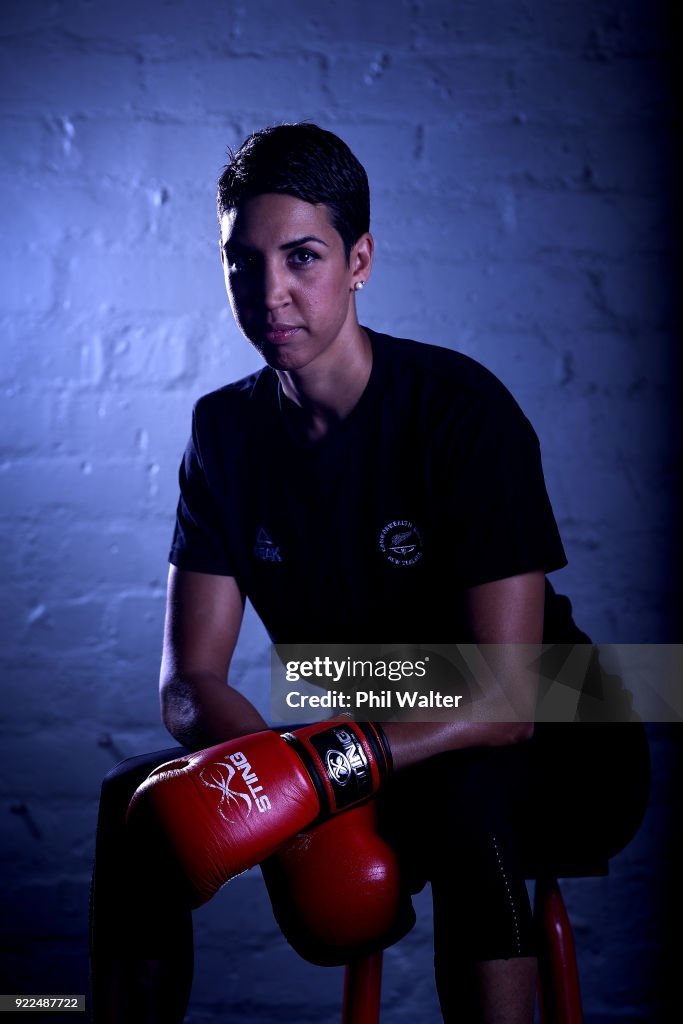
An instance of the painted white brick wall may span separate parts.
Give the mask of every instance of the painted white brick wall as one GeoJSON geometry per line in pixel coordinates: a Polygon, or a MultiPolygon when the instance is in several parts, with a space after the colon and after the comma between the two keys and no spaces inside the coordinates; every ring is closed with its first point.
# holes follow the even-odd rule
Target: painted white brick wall
{"type": "MultiPolygon", "coordinates": [[[[361,305],[368,324],[463,350],[484,362],[511,387],[540,433],[551,494],[571,562],[556,583],[572,597],[580,624],[599,641],[652,642],[678,640],[672,602],[675,359],[672,195],[677,185],[670,90],[675,39],[664,4],[633,0],[363,0],[145,0],[5,0],[0,13],[0,177],[3,241],[0,253],[2,573],[2,775],[4,911],[3,991],[85,991],[87,892],[100,778],[119,758],[169,744],[159,721],[156,690],[167,556],[176,498],[176,473],[198,395],[259,365],[230,320],[218,259],[213,193],[227,148],[267,122],[310,118],[343,135],[365,164],[371,179],[378,266],[361,305]]],[[[580,950],[589,1023],[655,1020],[668,894],[662,882],[672,856],[674,731],[652,730],[656,774],[653,804],[640,836],[614,861],[612,877],[567,885],[580,950]]],[[[342,976],[301,962],[277,935],[258,873],[252,871],[197,915],[197,974],[190,1023],[247,1017],[253,1022],[338,1020],[342,976]]],[[[386,956],[386,1020],[438,1020],[432,985],[428,897],[422,895],[419,928],[386,956]]],[[[264,632],[249,614],[234,673],[245,691],[267,712],[268,653],[264,632]]]]}

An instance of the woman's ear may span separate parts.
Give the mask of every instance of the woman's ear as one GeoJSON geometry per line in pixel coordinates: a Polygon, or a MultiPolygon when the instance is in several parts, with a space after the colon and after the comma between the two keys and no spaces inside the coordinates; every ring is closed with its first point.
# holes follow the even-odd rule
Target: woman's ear
{"type": "Polygon", "coordinates": [[[349,262],[352,274],[351,285],[352,290],[359,290],[368,280],[372,269],[374,249],[374,241],[371,233],[364,233],[354,244],[351,250],[349,262]]]}

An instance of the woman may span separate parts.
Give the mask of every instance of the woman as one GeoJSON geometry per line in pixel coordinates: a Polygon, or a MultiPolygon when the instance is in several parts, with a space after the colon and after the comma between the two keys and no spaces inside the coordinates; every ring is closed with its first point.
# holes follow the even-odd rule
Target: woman
{"type": "MultiPolygon", "coordinates": [[[[501,645],[499,671],[520,710],[513,721],[451,717],[439,722],[383,721],[396,775],[381,799],[382,825],[418,886],[427,877],[433,892],[436,982],[445,1021],[532,1022],[536,969],[534,933],[525,882],[529,851],[539,849],[532,812],[539,781],[568,763],[559,743],[569,749],[572,788],[590,778],[596,806],[602,798],[600,759],[621,763],[625,752],[641,793],[646,754],[641,732],[621,725],[589,738],[572,735],[580,726],[556,727],[550,742],[533,725],[536,682],[525,666],[525,645],[588,643],[573,622],[569,602],[556,594],[545,576],[567,562],[547,495],[536,434],[510,393],[488,370],[462,354],[422,342],[394,339],[359,324],[356,299],[371,278],[374,252],[366,172],[342,140],[312,124],[271,127],[251,135],[233,156],[217,184],[222,260],[229,302],[240,330],[266,361],[262,371],[201,398],[194,409],[192,435],[180,470],[180,497],[170,559],[166,629],[160,681],[163,721],[184,749],[198,750],[269,726],[246,698],[228,684],[246,598],[250,599],[274,643],[379,643],[394,639],[501,645]]],[[[133,964],[115,956],[119,926],[102,924],[124,914],[110,850],[126,851],[120,825],[131,793],[152,766],[170,758],[165,751],[119,767],[103,788],[94,903],[93,961],[114,1003],[141,985],[133,964]]],[[[146,963],[148,1006],[136,1019],[156,1020],[155,1000],[164,1003],[163,1020],[181,1020],[189,982],[191,943],[188,915],[166,902],[161,912],[147,890],[129,902],[144,906],[150,934],[139,935],[138,961],[146,963]]],[[[630,798],[602,841],[607,855],[621,847],[637,827],[644,800],[630,798]]],[[[569,793],[558,794],[567,814],[569,793]]]]}

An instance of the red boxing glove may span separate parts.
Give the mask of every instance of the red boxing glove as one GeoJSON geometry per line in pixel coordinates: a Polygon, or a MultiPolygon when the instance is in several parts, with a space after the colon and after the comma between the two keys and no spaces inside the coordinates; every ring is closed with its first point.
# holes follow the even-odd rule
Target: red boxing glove
{"type": "Polygon", "coordinates": [[[207,902],[224,883],[273,854],[288,838],[313,823],[369,799],[391,772],[391,753],[380,726],[343,720],[305,726],[291,733],[259,732],[212,747],[157,767],[133,795],[128,811],[128,824],[145,842],[160,833],[188,884],[190,904],[195,907],[207,902]]]}
{"type": "Polygon", "coordinates": [[[400,865],[395,851],[380,835],[377,829],[377,809],[375,801],[371,800],[293,837],[261,865],[275,917],[286,939],[300,956],[318,966],[339,966],[392,945],[409,932],[415,923],[415,914],[409,892],[402,883],[400,865]]]}

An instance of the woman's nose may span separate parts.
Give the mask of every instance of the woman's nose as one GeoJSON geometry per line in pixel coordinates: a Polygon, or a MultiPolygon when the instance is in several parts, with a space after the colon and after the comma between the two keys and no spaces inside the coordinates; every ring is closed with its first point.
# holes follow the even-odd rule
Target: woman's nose
{"type": "Polygon", "coordinates": [[[288,292],[287,277],[285,269],[280,266],[266,264],[264,267],[264,277],[263,284],[265,305],[269,309],[275,309],[285,304],[288,298],[288,292]]]}

